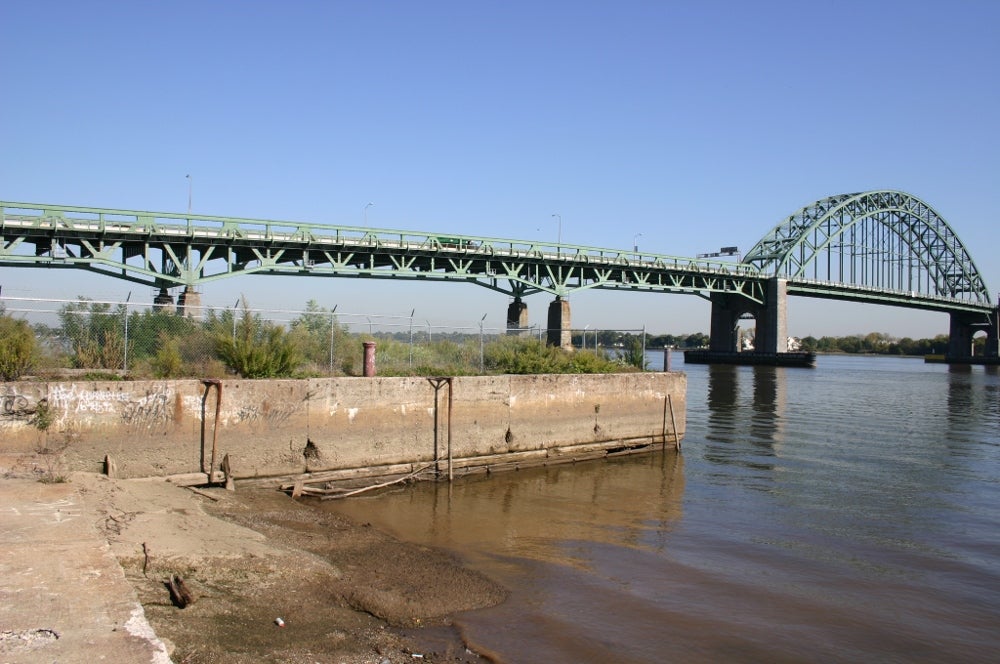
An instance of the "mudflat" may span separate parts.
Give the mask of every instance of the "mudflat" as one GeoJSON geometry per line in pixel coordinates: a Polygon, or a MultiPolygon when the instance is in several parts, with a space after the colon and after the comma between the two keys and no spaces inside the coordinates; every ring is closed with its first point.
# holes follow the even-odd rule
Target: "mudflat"
{"type": "Polygon", "coordinates": [[[274,489],[188,489],[160,480],[114,480],[100,475],[76,473],[69,478],[101,537],[105,538],[136,594],[148,620],[175,663],[340,662],[347,664],[398,662],[482,662],[488,660],[468,650],[449,620],[454,614],[495,605],[505,600],[505,589],[447,553],[395,539],[372,526],[309,507],[274,489]],[[168,590],[168,580],[179,578],[194,600],[181,609],[168,590]]]}

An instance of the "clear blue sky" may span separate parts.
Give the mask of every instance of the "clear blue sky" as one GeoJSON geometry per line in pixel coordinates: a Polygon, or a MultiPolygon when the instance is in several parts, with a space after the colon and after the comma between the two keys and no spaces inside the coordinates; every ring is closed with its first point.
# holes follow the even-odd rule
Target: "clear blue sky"
{"type": "MultiPolygon", "coordinates": [[[[688,257],[734,244],[745,251],[785,216],[828,195],[882,188],[905,190],[930,203],[965,241],[991,289],[1000,288],[1000,247],[996,229],[1000,175],[1000,1],[592,2],[53,2],[0,3],[3,54],[0,59],[0,200],[178,212],[186,211],[191,173],[195,213],[358,225],[366,214],[372,226],[555,241],[559,213],[564,243],[628,248],[636,238],[642,250],[688,257]]],[[[205,286],[204,303],[227,305],[242,292],[257,307],[301,306],[310,298],[341,311],[408,314],[415,306],[421,319],[502,323],[508,301],[500,294],[465,284],[427,286],[343,279],[271,278],[245,276],[205,286]]],[[[708,331],[709,304],[694,296],[591,292],[571,297],[574,327],[646,328],[659,332],[708,331]]],[[[789,333],[821,335],[882,331],[899,337],[947,333],[945,315],[792,298],[789,333]]],[[[0,268],[3,295],[124,297],[135,285],[80,272],[0,268]]],[[[532,322],[543,323],[549,297],[528,298],[532,322]]]]}

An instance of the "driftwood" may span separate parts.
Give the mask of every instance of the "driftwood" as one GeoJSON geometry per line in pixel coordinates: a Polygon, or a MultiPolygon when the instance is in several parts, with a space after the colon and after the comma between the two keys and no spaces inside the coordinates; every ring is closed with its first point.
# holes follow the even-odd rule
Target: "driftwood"
{"type": "Polygon", "coordinates": [[[207,492],[191,486],[186,487],[191,491],[201,496],[209,499],[216,502],[219,501],[219,497],[213,495],[207,492]]]}
{"type": "Polygon", "coordinates": [[[432,464],[428,464],[409,474],[394,480],[373,485],[337,494],[325,495],[321,496],[320,500],[326,500],[349,497],[363,493],[372,490],[404,482],[411,479],[425,470],[431,467],[432,464]]]}
{"type": "MultiPolygon", "coordinates": [[[[326,498],[338,498],[356,494],[402,482],[413,478],[429,468],[434,464],[427,464],[391,481],[380,483],[358,489],[346,489],[342,487],[330,486],[331,482],[337,481],[337,479],[315,477],[311,479],[301,478],[297,479],[293,482],[283,484],[279,486],[279,490],[288,493],[294,498],[304,496],[326,498]],[[308,485],[307,482],[312,482],[313,486],[308,485]],[[314,486],[318,484],[326,486],[314,486]]],[[[339,478],[342,482],[345,478],[339,478]]]]}
{"type": "Polygon", "coordinates": [[[196,598],[190,591],[181,577],[177,575],[173,575],[164,582],[170,594],[171,600],[176,607],[184,609],[187,605],[194,603],[196,598]]]}
{"type": "Polygon", "coordinates": [[[225,489],[231,491],[235,491],[235,479],[233,475],[232,466],[228,452],[224,457],[221,465],[225,478],[225,489]]]}

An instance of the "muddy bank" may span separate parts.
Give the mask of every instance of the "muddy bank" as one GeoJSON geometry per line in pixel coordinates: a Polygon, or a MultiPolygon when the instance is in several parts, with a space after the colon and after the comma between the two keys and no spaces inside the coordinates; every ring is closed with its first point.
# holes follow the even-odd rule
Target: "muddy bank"
{"type": "Polygon", "coordinates": [[[396,540],[367,524],[311,508],[271,489],[203,490],[199,493],[160,481],[110,480],[100,475],[74,474],[72,481],[80,484],[83,497],[96,513],[98,524],[131,582],[157,635],[173,648],[172,659],[176,664],[333,661],[351,664],[417,661],[414,652],[430,662],[482,662],[487,660],[467,650],[449,623],[454,613],[492,606],[505,600],[505,591],[489,578],[463,567],[459,561],[444,552],[396,540]],[[182,609],[173,604],[164,581],[175,575],[180,576],[196,600],[182,609]]]}

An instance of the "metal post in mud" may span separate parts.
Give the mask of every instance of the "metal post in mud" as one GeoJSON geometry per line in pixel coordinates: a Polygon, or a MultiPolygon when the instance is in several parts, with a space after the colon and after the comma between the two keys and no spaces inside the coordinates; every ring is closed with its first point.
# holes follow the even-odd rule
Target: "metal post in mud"
{"type": "Polygon", "coordinates": [[[453,395],[453,377],[447,377],[448,391],[448,417],[447,432],[448,454],[448,475],[449,483],[453,481],[452,447],[452,417],[453,395]]]}
{"type": "MultiPolygon", "coordinates": [[[[219,419],[221,407],[222,391],[222,381],[218,379],[203,379],[202,381],[206,388],[205,394],[203,399],[202,420],[202,449],[204,449],[205,427],[204,407],[209,393],[212,386],[216,386],[217,396],[214,421],[213,425],[213,437],[210,464],[207,470],[207,480],[208,484],[212,484],[215,466],[215,462],[217,450],[217,436],[219,419]]],[[[202,464],[204,464],[204,457],[202,453],[202,464]]],[[[203,465],[202,470],[206,471],[203,465]]]]}
{"type": "Polygon", "coordinates": [[[676,425],[672,403],[672,399],[670,394],[668,394],[667,399],[669,407],[672,428],[675,445],[675,449],[679,452],[681,448],[681,444],[676,425]]]}
{"type": "Polygon", "coordinates": [[[661,434],[662,448],[664,451],[666,447],[667,433],[666,424],[668,412],[668,404],[670,396],[669,394],[664,398],[663,407],[663,414],[662,419],[661,434]]]}
{"type": "MultiPolygon", "coordinates": [[[[450,379],[441,377],[429,377],[427,379],[434,389],[434,429],[433,433],[434,439],[434,459],[435,475],[439,477],[440,473],[439,461],[440,457],[439,450],[439,404],[438,393],[440,389],[446,382],[450,383],[450,379]]],[[[450,435],[449,437],[449,451],[450,449],[450,435]]],[[[449,425],[449,433],[450,431],[450,423],[449,425]]]]}

